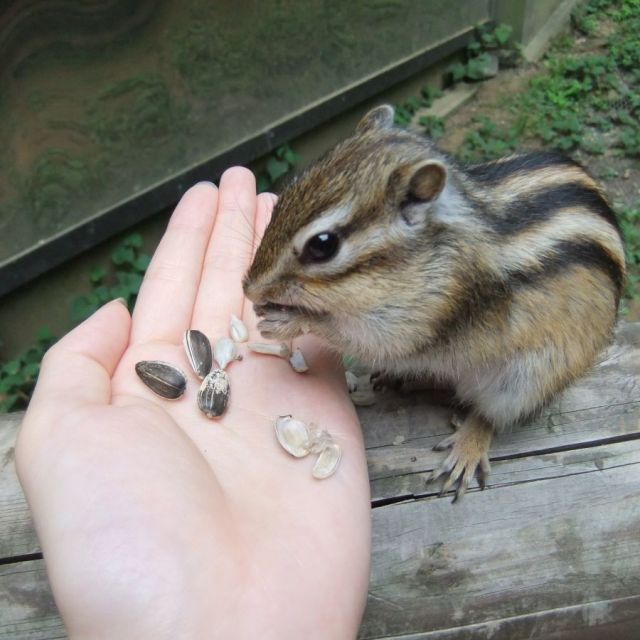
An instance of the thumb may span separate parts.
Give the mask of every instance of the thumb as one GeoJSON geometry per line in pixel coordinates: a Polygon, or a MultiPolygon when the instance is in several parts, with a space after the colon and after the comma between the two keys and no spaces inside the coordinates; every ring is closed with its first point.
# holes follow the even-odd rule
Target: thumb
{"type": "Polygon", "coordinates": [[[105,305],[60,340],[46,353],[42,363],[38,380],[29,408],[29,412],[44,407],[49,411],[57,411],[87,404],[108,404],[111,396],[111,377],[128,344],[131,322],[130,314],[122,302],[113,300],[105,305]]]}

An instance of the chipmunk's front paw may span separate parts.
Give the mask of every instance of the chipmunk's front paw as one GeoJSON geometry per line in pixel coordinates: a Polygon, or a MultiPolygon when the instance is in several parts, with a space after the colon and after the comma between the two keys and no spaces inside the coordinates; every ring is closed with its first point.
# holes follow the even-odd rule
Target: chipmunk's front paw
{"type": "Polygon", "coordinates": [[[290,313],[280,312],[274,311],[264,315],[258,323],[257,327],[261,334],[266,339],[272,339],[287,340],[295,338],[305,333],[305,328],[300,319],[290,313]]]}
{"type": "Polygon", "coordinates": [[[453,502],[459,500],[464,494],[473,476],[477,476],[479,486],[484,489],[486,479],[490,471],[490,465],[488,455],[494,429],[478,416],[469,415],[462,421],[454,424],[456,430],[454,434],[446,438],[434,447],[436,451],[451,449],[449,454],[440,466],[433,471],[427,479],[427,483],[437,480],[442,476],[446,476],[440,495],[446,493],[457,482],[457,486],[453,502]]]}

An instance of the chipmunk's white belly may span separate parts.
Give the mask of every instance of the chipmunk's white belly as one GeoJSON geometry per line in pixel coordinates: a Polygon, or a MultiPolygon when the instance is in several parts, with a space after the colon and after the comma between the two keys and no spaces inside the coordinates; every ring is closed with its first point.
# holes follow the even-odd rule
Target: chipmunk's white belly
{"type": "Polygon", "coordinates": [[[507,358],[497,358],[490,362],[478,363],[470,362],[466,354],[453,351],[433,350],[402,360],[393,361],[385,371],[417,379],[424,377],[433,378],[453,386],[459,399],[471,405],[480,413],[492,421],[497,428],[504,428],[536,410],[545,397],[546,391],[542,383],[547,377],[548,358],[552,355],[544,350],[527,353],[514,354],[507,358]]]}

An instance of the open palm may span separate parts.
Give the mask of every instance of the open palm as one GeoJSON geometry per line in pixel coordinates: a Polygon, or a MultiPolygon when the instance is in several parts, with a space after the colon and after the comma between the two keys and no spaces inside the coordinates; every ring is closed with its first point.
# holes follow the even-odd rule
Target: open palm
{"type": "Polygon", "coordinates": [[[273,195],[256,196],[253,175],[241,168],[226,171],[218,189],[208,184],[197,184],[182,198],[147,272],[132,319],[121,303],[109,303],[52,348],[45,358],[38,386],[20,432],[17,449],[18,471],[33,513],[55,597],[71,638],[218,638],[337,639],[354,637],[363,611],[368,575],[370,546],[368,488],[364,451],[357,418],[349,401],[337,359],[308,337],[299,340],[311,369],[303,375],[295,373],[284,360],[250,353],[228,367],[232,391],[227,412],[221,419],[209,420],[195,406],[199,381],[188,366],[181,342],[185,329],[198,328],[213,339],[227,334],[230,313],[242,317],[256,340],[255,315],[242,295],[241,280],[272,210],[273,195]],[[337,474],[324,482],[311,478],[312,459],[294,460],[276,444],[273,427],[277,415],[290,414],[329,430],[344,452],[337,474]],[[147,359],[170,361],[188,373],[186,394],[176,402],[159,398],[141,384],[134,371],[135,362],[147,359]]]}

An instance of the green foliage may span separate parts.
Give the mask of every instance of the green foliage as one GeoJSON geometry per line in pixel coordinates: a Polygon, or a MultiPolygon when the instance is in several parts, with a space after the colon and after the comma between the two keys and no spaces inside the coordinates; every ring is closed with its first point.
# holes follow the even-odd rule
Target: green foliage
{"type": "Polygon", "coordinates": [[[434,115],[427,115],[419,118],[418,123],[424,130],[424,134],[435,140],[443,136],[445,131],[445,121],[442,117],[434,115]]]}
{"type": "Polygon", "coordinates": [[[486,116],[479,116],[473,119],[480,124],[478,128],[467,133],[457,154],[460,159],[465,162],[481,162],[491,160],[508,154],[516,150],[520,143],[520,139],[527,120],[523,117],[514,125],[505,129],[501,127],[486,116]]]}
{"type": "Polygon", "coordinates": [[[417,111],[421,109],[425,109],[431,107],[434,100],[443,95],[439,88],[429,84],[420,89],[420,95],[416,96],[410,96],[401,103],[394,105],[395,114],[394,119],[395,124],[401,126],[408,126],[412,121],[417,111]]]}
{"type": "Polygon", "coordinates": [[[11,360],[0,364],[0,413],[5,413],[11,411],[18,411],[26,408],[38,376],[41,361],[47,349],[54,343],[55,339],[47,328],[43,327],[39,330],[36,342],[30,347],[11,360]]]}
{"type": "MultiPolygon", "coordinates": [[[[624,155],[637,158],[640,154],[640,94],[637,89],[640,76],[635,68],[640,64],[640,3],[631,0],[622,3],[608,18],[614,19],[624,13],[627,22],[608,38],[605,52],[601,54],[568,55],[556,52],[547,58],[545,71],[531,79],[528,90],[514,100],[513,109],[531,114],[528,133],[563,151],[579,149],[592,154],[601,153],[612,143],[602,135],[616,126],[625,125],[615,140],[616,145],[624,155]],[[631,15],[621,10],[625,8],[635,12],[631,15]]],[[[599,12],[603,7],[611,9],[614,5],[594,2],[584,6],[594,10],[588,13],[598,27],[603,16],[599,12]]]]}
{"type": "Polygon", "coordinates": [[[571,16],[572,24],[575,29],[588,36],[594,34],[597,29],[599,21],[598,15],[604,10],[609,8],[613,0],[590,0],[586,2],[579,3],[572,12],[571,16]]]}
{"type": "Polygon", "coordinates": [[[625,254],[627,266],[627,275],[625,293],[625,297],[632,299],[636,299],[640,298],[640,201],[638,201],[635,206],[619,208],[617,212],[620,225],[625,242],[625,254]]]}
{"type": "Polygon", "coordinates": [[[91,291],[74,299],[71,306],[71,319],[76,324],[87,318],[105,303],[116,298],[123,298],[131,309],[134,305],[142,280],[150,261],[150,256],[142,252],[142,237],[138,233],[129,235],[111,254],[111,263],[110,267],[97,266],[90,272],[89,277],[92,287],[91,291]]]}
{"type": "Polygon", "coordinates": [[[467,45],[464,62],[458,62],[449,66],[447,70],[453,83],[463,80],[470,80],[477,81],[489,77],[491,68],[493,64],[493,58],[488,52],[492,50],[504,49],[510,46],[512,27],[506,24],[499,24],[495,26],[489,25],[481,25],[476,30],[476,37],[467,45]]]}
{"type": "Polygon", "coordinates": [[[257,174],[257,189],[259,193],[269,191],[277,181],[291,171],[295,166],[299,159],[298,154],[287,144],[285,144],[275,150],[273,154],[267,159],[264,170],[257,174]]]}

